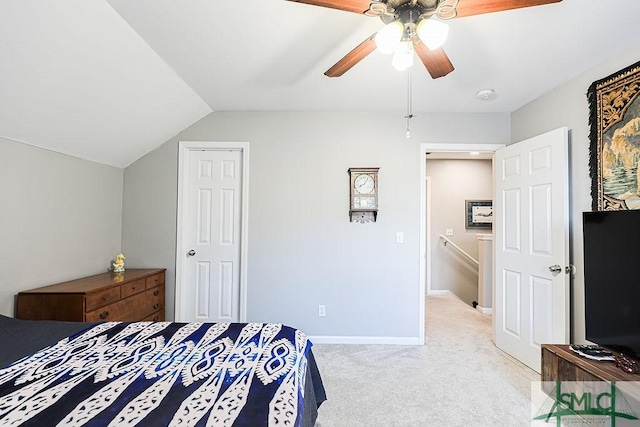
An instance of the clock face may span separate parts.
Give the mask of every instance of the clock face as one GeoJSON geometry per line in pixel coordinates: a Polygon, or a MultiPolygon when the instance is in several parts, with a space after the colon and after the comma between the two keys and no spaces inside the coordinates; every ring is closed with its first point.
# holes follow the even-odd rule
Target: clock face
{"type": "Polygon", "coordinates": [[[355,179],[354,184],[354,188],[358,194],[369,194],[373,192],[375,184],[373,176],[368,174],[359,174],[355,179]]]}

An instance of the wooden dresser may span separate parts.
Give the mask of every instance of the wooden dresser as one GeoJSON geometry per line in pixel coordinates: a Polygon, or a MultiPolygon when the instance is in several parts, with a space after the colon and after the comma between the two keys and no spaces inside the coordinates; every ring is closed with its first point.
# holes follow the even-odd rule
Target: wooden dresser
{"type": "Polygon", "coordinates": [[[95,322],[106,321],[163,321],[165,317],[165,269],[130,269],[122,273],[106,273],[20,292],[17,297],[16,317],[20,319],[37,320],[53,320],[95,322]]]}

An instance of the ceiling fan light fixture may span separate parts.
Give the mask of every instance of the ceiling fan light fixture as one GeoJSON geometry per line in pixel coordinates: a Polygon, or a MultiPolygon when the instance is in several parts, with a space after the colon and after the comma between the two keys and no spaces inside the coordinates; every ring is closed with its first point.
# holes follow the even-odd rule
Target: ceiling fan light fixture
{"type": "Polygon", "coordinates": [[[420,21],[416,27],[416,31],[420,39],[430,50],[434,50],[442,46],[447,39],[449,28],[448,24],[433,18],[427,18],[420,21]]]}
{"type": "Polygon", "coordinates": [[[413,66],[414,56],[413,42],[410,40],[405,40],[400,42],[395,51],[393,57],[392,61],[392,65],[397,71],[402,71],[413,66]]]}
{"type": "Polygon", "coordinates": [[[401,22],[396,20],[388,24],[379,31],[377,33],[374,40],[379,51],[386,54],[393,53],[396,49],[401,40],[404,33],[404,26],[401,22]]]}

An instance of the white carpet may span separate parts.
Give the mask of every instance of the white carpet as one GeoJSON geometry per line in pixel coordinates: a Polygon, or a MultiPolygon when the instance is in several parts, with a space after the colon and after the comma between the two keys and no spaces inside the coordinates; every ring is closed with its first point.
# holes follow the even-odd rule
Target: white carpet
{"type": "Polygon", "coordinates": [[[426,346],[339,345],[315,344],[313,350],[322,375],[328,399],[320,408],[316,427],[353,427],[358,426],[377,427],[406,426],[529,426],[531,417],[530,391],[531,383],[540,379],[538,374],[496,348],[491,340],[491,317],[480,313],[453,296],[428,296],[426,300],[426,346]]]}

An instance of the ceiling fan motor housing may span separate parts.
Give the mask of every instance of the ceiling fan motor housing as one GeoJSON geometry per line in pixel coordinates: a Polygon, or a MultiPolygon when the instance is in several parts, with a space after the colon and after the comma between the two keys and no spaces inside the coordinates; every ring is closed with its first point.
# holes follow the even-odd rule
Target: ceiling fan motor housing
{"type": "Polygon", "coordinates": [[[381,20],[386,24],[390,23],[397,20],[401,21],[405,26],[408,24],[416,24],[424,12],[424,9],[419,3],[412,6],[411,3],[406,3],[399,6],[395,9],[388,9],[386,14],[381,15],[381,20]]]}

